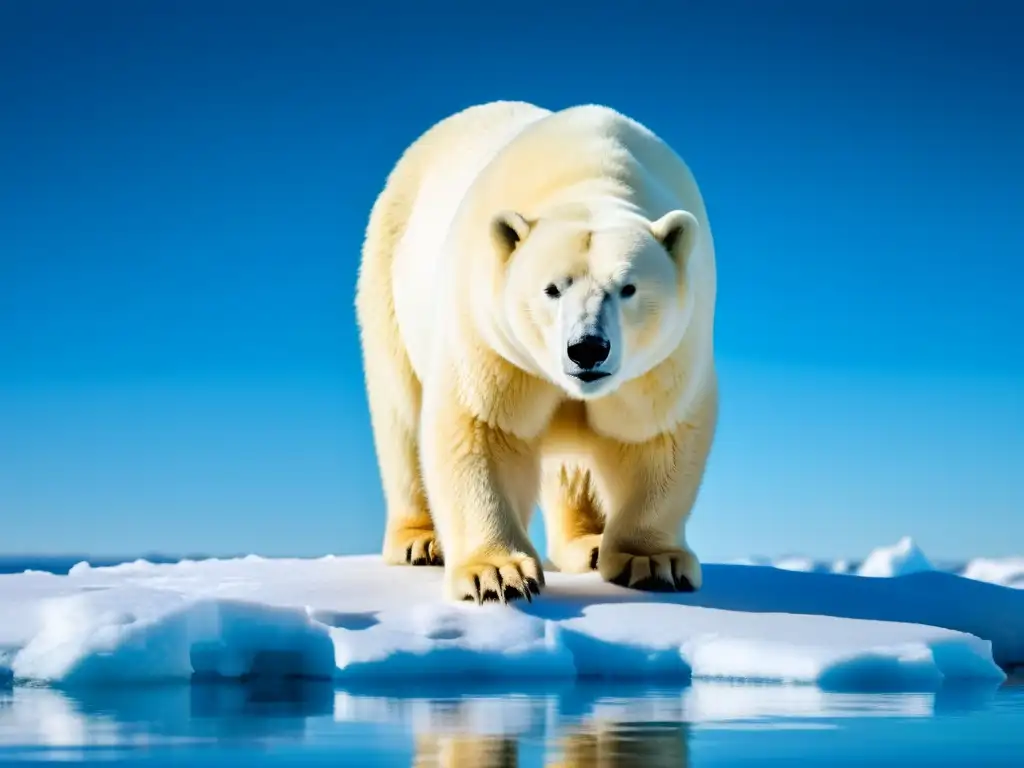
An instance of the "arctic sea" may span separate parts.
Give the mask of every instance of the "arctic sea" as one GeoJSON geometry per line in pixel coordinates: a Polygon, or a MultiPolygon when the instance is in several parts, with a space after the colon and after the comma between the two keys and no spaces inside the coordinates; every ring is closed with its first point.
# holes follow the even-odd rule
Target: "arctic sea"
{"type": "Polygon", "coordinates": [[[196,765],[331,764],[343,766],[565,766],[615,767],[714,766],[1020,766],[1024,748],[1024,686],[952,690],[931,694],[827,694],[808,686],[695,683],[686,686],[657,688],[610,683],[577,683],[567,687],[461,690],[448,684],[344,691],[328,683],[258,686],[225,683],[141,687],[131,690],[93,690],[72,695],[41,688],[19,688],[0,693],[0,764],[43,760],[196,765]]]}

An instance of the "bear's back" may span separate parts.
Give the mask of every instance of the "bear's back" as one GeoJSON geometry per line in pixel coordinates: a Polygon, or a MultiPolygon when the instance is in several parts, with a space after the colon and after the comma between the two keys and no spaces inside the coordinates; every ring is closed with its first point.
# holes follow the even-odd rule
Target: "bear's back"
{"type": "Polygon", "coordinates": [[[403,342],[417,376],[422,380],[428,365],[442,289],[441,280],[446,269],[444,246],[457,210],[481,171],[505,145],[530,124],[550,114],[547,110],[522,102],[494,102],[468,108],[439,122],[421,136],[407,151],[396,171],[407,161],[409,173],[397,180],[402,187],[400,194],[412,196],[409,217],[393,255],[392,275],[395,309],[403,342]]]}
{"type": "Polygon", "coordinates": [[[704,203],[692,173],[683,159],[669,144],[641,123],[609,107],[590,104],[570,107],[550,114],[524,128],[483,168],[474,190],[475,196],[492,207],[511,208],[529,217],[545,204],[557,205],[562,197],[570,201],[580,194],[600,194],[604,191],[634,204],[647,217],[653,220],[675,208],[682,208],[694,214],[703,226],[707,223],[704,203]]]}

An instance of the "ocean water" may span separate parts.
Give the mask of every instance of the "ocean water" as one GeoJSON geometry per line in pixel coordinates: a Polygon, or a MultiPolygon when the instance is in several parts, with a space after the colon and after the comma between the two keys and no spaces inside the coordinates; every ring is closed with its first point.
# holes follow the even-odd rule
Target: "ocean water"
{"type": "Polygon", "coordinates": [[[478,767],[547,766],[651,766],[1024,766],[1024,685],[953,689],[932,693],[860,694],[828,693],[809,686],[737,685],[698,682],[685,687],[665,688],[592,682],[559,688],[463,689],[422,686],[339,690],[329,683],[239,684],[200,682],[184,685],[60,692],[44,688],[13,688],[0,692],[0,761],[3,765],[47,760],[159,764],[222,765],[457,766],[478,767]]]}

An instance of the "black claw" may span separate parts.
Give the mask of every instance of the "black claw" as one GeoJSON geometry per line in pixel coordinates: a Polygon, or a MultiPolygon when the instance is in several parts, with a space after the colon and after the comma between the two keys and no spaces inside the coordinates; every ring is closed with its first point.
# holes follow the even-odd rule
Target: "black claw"
{"type": "Polygon", "coordinates": [[[599,554],[599,549],[595,547],[591,553],[589,564],[591,570],[597,570],[598,566],[599,554]]]}
{"type": "Polygon", "coordinates": [[[628,567],[610,580],[614,584],[620,586],[629,588],[630,586],[629,582],[630,568],[628,567]]]}
{"type": "Polygon", "coordinates": [[[413,544],[410,544],[407,548],[405,556],[405,560],[407,563],[411,563],[413,559],[412,553],[413,549],[413,544]]]}
{"type": "Polygon", "coordinates": [[[503,603],[507,602],[507,594],[509,589],[505,583],[499,570],[495,572],[497,584],[497,590],[495,593],[495,600],[503,603]]]}
{"type": "Polygon", "coordinates": [[[504,602],[510,602],[525,597],[528,601],[533,601],[528,589],[524,592],[517,588],[507,585],[504,587],[504,602]]]}
{"type": "Polygon", "coordinates": [[[654,576],[642,580],[633,586],[634,588],[645,591],[658,592],[675,592],[676,588],[675,583],[666,581],[654,576]]]}
{"type": "Polygon", "coordinates": [[[676,590],[680,592],[689,593],[697,591],[690,581],[686,576],[678,576],[676,583],[676,590]]]}
{"type": "Polygon", "coordinates": [[[420,566],[427,565],[429,561],[424,557],[419,557],[412,561],[412,565],[416,566],[420,566]]]}
{"type": "Polygon", "coordinates": [[[481,601],[481,588],[480,581],[478,576],[474,575],[474,598],[478,605],[481,601]]]}
{"type": "Polygon", "coordinates": [[[488,589],[483,594],[481,600],[482,603],[491,602],[501,602],[498,592],[488,589]]]}
{"type": "Polygon", "coordinates": [[[540,588],[539,584],[537,580],[532,578],[527,578],[525,581],[527,587],[530,592],[535,595],[540,595],[540,588]]]}
{"type": "Polygon", "coordinates": [[[677,589],[674,583],[668,582],[654,576],[647,577],[631,584],[628,581],[628,577],[625,570],[617,579],[614,583],[632,589],[641,591],[658,592],[675,592],[677,589]]]}

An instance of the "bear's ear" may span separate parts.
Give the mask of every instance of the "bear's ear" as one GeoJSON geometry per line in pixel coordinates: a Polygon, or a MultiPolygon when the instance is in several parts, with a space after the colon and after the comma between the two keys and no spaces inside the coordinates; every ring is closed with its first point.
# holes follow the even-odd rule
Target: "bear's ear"
{"type": "Polygon", "coordinates": [[[502,211],[495,215],[491,223],[491,236],[503,257],[509,256],[528,235],[533,225],[524,216],[514,211],[502,211]]]}
{"type": "Polygon", "coordinates": [[[684,265],[695,244],[699,226],[697,219],[689,212],[681,210],[672,210],[651,223],[651,233],[662,245],[678,265],[684,265]]]}

